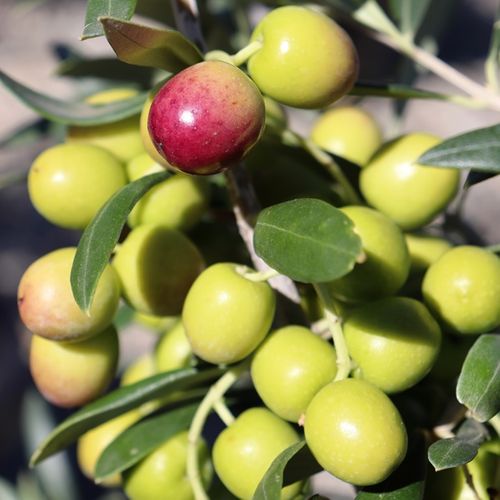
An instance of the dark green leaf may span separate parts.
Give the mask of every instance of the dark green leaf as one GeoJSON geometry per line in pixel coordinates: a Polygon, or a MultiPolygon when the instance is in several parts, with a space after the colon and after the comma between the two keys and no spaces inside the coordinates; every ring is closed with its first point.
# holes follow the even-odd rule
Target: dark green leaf
{"type": "Polygon", "coordinates": [[[114,122],[127,117],[140,113],[147,97],[147,93],[141,93],[128,99],[98,106],[80,102],[70,102],[62,101],[35,91],[13,79],[0,70],[0,80],[6,88],[28,106],[42,116],[50,120],[60,123],[71,125],[88,126],[114,122]]]}
{"type": "Polygon", "coordinates": [[[150,68],[139,67],[130,65],[114,58],[109,58],[87,59],[79,57],[72,57],[61,64],[57,69],[57,74],[63,76],[75,78],[97,78],[122,83],[120,84],[132,82],[137,83],[145,88],[150,88],[153,70],[150,68]]]}
{"type": "Polygon", "coordinates": [[[113,474],[122,472],[138,462],[175,434],[189,428],[190,424],[198,406],[198,403],[178,408],[140,422],[127,429],[122,433],[102,452],[96,465],[95,472],[96,481],[98,482],[113,474]]]}
{"type": "Polygon", "coordinates": [[[485,181],[500,174],[485,172],[470,171],[467,176],[466,180],[464,184],[464,188],[467,189],[475,185],[485,181]]]}
{"type": "Polygon", "coordinates": [[[135,65],[159,68],[174,74],[190,65],[203,61],[203,57],[199,50],[185,37],[180,32],[169,29],[159,29],[123,21],[109,17],[99,18],[103,25],[107,39],[120,60],[135,65]]]}
{"type": "Polygon", "coordinates": [[[426,99],[452,101],[457,97],[444,94],[419,89],[405,85],[397,84],[376,84],[362,83],[360,82],[351,89],[349,93],[350,95],[363,96],[374,96],[401,99],[426,99]]]}
{"type": "MultiPolygon", "coordinates": [[[[202,371],[193,368],[189,368],[158,374],[131,385],[121,387],[84,407],[62,422],[45,440],[32,455],[29,466],[34,466],[46,458],[63,449],[75,441],[84,433],[90,429],[146,402],[159,397],[164,396],[198,385],[204,384],[217,378],[225,371],[217,367],[202,371]]],[[[189,392],[188,394],[171,399],[177,402],[183,399],[190,399],[189,392]]]]}
{"type": "Polygon", "coordinates": [[[120,19],[128,20],[133,16],[136,6],[138,0],[88,0],[85,20],[85,24],[81,38],[83,40],[90,38],[101,36],[104,34],[103,28],[99,20],[100,17],[105,16],[111,16],[120,19]]]}
{"type": "Polygon", "coordinates": [[[469,351],[465,360],[458,380],[456,393],[458,401],[465,405],[473,414],[476,419],[482,422],[487,421],[500,411],[500,335],[496,334],[481,335],[469,351]]]}
{"type": "Polygon", "coordinates": [[[77,303],[81,309],[86,311],[90,308],[99,278],[106,266],[118,240],[123,227],[132,208],[145,193],[155,185],[167,179],[171,174],[166,171],[143,177],[125,186],[108,200],[85,230],[79,243],[71,272],[71,283],[73,294],[77,303]]]}
{"type": "Polygon", "coordinates": [[[442,142],[424,153],[418,160],[419,164],[441,167],[450,167],[464,169],[470,169],[488,172],[500,173],[500,125],[493,126],[472,131],[449,139],[442,142]]]}
{"type": "Polygon", "coordinates": [[[258,217],[254,235],[255,252],[271,267],[297,281],[308,283],[327,282],[342,276],[351,270],[362,251],[361,240],[354,230],[353,222],[342,212],[324,201],[306,198],[291,201],[272,206],[262,211],[258,217]]]}
{"type": "Polygon", "coordinates": [[[413,38],[417,32],[424,18],[430,4],[430,0],[389,0],[389,6],[393,17],[398,20],[402,32],[409,35],[413,38]]]}
{"type": "Polygon", "coordinates": [[[467,419],[460,427],[454,438],[442,439],[434,443],[429,447],[428,454],[429,460],[437,471],[464,465],[472,460],[476,455],[480,445],[490,436],[485,426],[472,419],[467,419]]]}
{"type": "Polygon", "coordinates": [[[423,434],[416,432],[409,433],[409,441],[407,454],[401,465],[384,481],[376,485],[363,488],[356,496],[356,500],[422,500],[425,486],[425,480],[427,465],[426,442],[423,434]]]}
{"type": "MultiPolygon", "coordinates": [[[[301,441],[292,445],[279,454],[268,468],[264,476],[260,482],[253,496],[253,500],[279,500],[281,497],[281,489],[287,484],[291,484],[296,481],[304,478],[304,476],[297,478],[285,483],[284,478],[285,469],[290,462],[305,446],[305,441],[301,441]]],[[[313,472],[318,472],[320,469],[313,472]]]]}

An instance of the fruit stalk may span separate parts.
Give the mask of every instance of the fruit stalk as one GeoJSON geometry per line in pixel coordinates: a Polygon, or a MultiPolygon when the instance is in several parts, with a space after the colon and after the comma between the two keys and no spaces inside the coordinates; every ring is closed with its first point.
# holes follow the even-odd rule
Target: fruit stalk
{"type": "Polygon", "coordinates": [[[319,283],[315,283],[314,287],[323,305],[326,319],[334,342],[337,358],[337,374],[334,380],[337,381],[348,378],[352,364],[344,337],[341,322],[341,318],[336,314],[333,299],[327,285],[319,283]]]}
{"type": "MultiPolygon", "coordinates": [[[[188,435],[187,466],[187,472],[188,478],[193,490],[195,500],[209,500],[202,483],[198,462],[197,449],[198,444],[206,419],[216,405],[220,409],[220,402],[222,397],[228,390],[248,368],[248,361],[245,361],[227,371],[217,382],[213,384],[200,404],[194,416],[188,435]]],[[[225,413],[224,417],[229,416],[225,413]]]]}

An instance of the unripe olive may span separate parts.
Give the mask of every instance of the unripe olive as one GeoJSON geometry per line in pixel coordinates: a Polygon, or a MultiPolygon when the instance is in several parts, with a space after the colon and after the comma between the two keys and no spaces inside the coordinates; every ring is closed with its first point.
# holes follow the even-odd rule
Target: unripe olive
{"type": "Polygon", "coordinates": [[[80,310],[74,299],[71,289],[70,280],[70,274],[73,261],[76,252],[76,248],[63,248],[52,252],[38,259],[26,270],[21,279],[18,290],[18,307],[21,318],[25,325],[32,333],[54,340],[82,340],[100,332],[110,324],[117,309],[120,295],[119,281],[111,266],[106,266],[99,280],[92,304],[88,314],[80,310]]]}
{"type": "Polygon", "coordinates": [[[144,354],[133,361],[124,371],[121,377],[120,385],[124,386],[133,384],[154,375],[157,371],[155,361],[151,354],[144,354]]]}
{"type": "Polygon", "coordinates": [[[356,51],[350,37],[333,20],[321,13],[300,6],[288,6],[275,9],[265,16],[257,26],[252,34],[251,41],[262,41],[262,47],[248,60],[248,69],[252,78],[263,93],[284,104],[301,108],[318,108],[326,106],[341,97],[351,89],[358,75],[358,60],[356,51]]]}
{"type": "MultiPolygon", "coordinates": [[[[213,447],[212,456],[216,473],[231,493],[238,497],[246,500],[251,499],[260,481],[275,458],[284,450],[298,441],[299,437],[291,425],[281,419],[265,408],[251,408],[240,415],[232,424],[219,434],[213,447]]],[[[297,482],[282,489],[281,500],[293,499],[301,490],[301,483],[297,482]]]]}
{"type": "Polygon", "coordinates": [[[327,385],[317,393],[308,407],[305,418],[305,439],[311,451],[322,467],[338,478],[355,485],[364,486],[376,484],[384,480],[404,459],[407,447],[407,434],[399,412],[389,398],[379,389],[364,380],[345,379],[327,385]]]}
{"type": "Polygon", "coordinates": [[[300,326],[288,326],[279,329],[269,335],[257,350],[252,360],[251,373],[255,388],[265,404],[275,413],[282,418],[293,422],[297,422],[306,409],[314,395],[324,386],[334,379],[337,371],[335,350],[331,344],[317,336],[307,328],[300,326]]]}
{"type": "Polygon", "coordinates": [[[256,86],[239,68],[221,61],[205,61],[189,67],[168,80],[155,96],[149,113],[148,128],[155,147],[170,165],[186,173],[205,175],[216,173],[230,166],[242,158],[257,141],[263,131],[265,114],[262,96],[256,86]]]}
{"type": "MultiPolygon", "coordinates": [[[[143,149],[139,124],[139,116],[135,115],[130,117],[111,123],[86,127],[82,126],[69,126],[67,134],[67,141],[96,145],[107,150],[123,162],[127,161],[141,153],[143,149]]],[[[86,99],[86,103],[97,105],[102,104],[106,104],[127,99],[137,95],[137,91],[129,88],[117,88],[103,91],[95,94],[86,99]]]]}
{"type": "Polygon", "coordinates": [[[159,316],[180,314],[188,290],[204,266],[203,258],[197,249],[185,235],[178,231],[160,226],[147,224],[140,226],[131,231],[119,248],[112,263],[120,278],[125,299],[138,311],[159,316]]]}
{"type": "MultiPolygon", "coordinates": [[[[151,223],[182,230],[187,230],[194,226],[205,213],[209,203],[210,187],[206,179],[178,173],[150,189],[137,203],[128,218],[129,225],[133,227],[143,224],[151,223]]],[[[161,167],[146,154],[134,159],[135,163],[141,161],[145,174],[152,173],[161,167]]],[[[137,168],[134,164],[135,170],[137,175],[137,168]]]]}
{"type": "MultiPolygon", "coordinates": [[[[188,432],[180,432],[172,437],[136,465],[124,472],[124,490],[130,500],[194,500],[194,495],[186,473],[186,468],[188,437],[188,432]]],[[[210,483],[213,475],[213,471],[205,441],[199,440],[197,450],[198,458],[202,481],[206,488],[210,483]]]]}
{"type": "Polygon", "coordinates": [[[71,343],[50,340],[34,335],[31,342],[30,359],[30,369],[36,386],[46,399],[58,406],[69,408],[83,405],[91,401],[103,393],[114,377],[117,364],[119,347],[117,333],[113,327],[109,327],[107,330],[89,339],[71,343]]]}
{"type": "Polygon", "coordinates": [[[163,335],[155,350],[154,358],[156,365],[156,369],[160,372],[175,370],[189,366],[192,358],[192,353],[191,346],[186,335],[184,326],[180,321],[163,335]]]}
{"type": "MultiPolygon", "coordinates": [[[[114,439],[124,431],[138,421],[140,417],[140,413],[135,410],[131,410],[100,425],[88,431],[79,438],[77,444],[77,458],[78,464],[82,472],[90,479],[95,479],[95,468],[101,454],[114,439]]],[[[121,484],[121,475],[118,473],[107,478],[98,484],[108,487],[113,487],[121,484]]]]}
{"type": "Polygon", "coordinates": [[[451,248],[451,244],[446,240],[442,238],[427,235],[409,234],[405,234],[405,238],[409,251],[411,263],[411,272],[415,273],[419,273],[424,271],[435,262],[446,252],[451,248]]]}
{"type": "Polygon", "coordinates": [[[424,278],[422,290],[425,302],[440,321],[448,328],[454,332],[462,334],[477,334],[491,331],[500,324],[500,260],[496,255],[480,247],[468,246],[459,246],[448,251],[430,266],[424,278]]]}
{"type": "Polygon", "coordinates": [[[99,210],[113,194],[126,184],[126,178],[123,166],[111,153],[99,147],[85,144],[61,144],[47,149],[36,158],[30,170],[28,177],[28,187],[30,199],[37,211],[45,218],[54,224],[68,229],[84,229],[91,221],[99,210]]]}
{"type": "Polygon", "coordinates": [[[270,286],[265,282],[250,281],[237,271],[245,267],[230,263],[219,263],[209,267],[198,277],[189,291],[183,307],[182,318],[186,333],[194,353],[204,360],[214,364],[233,363],[246,357],[255,349],[268,333],[273,319],[275,307],[275,296],[270,286]]]}
{"type": "Polygon", "coordinates": [[[368,203],[391,218],[404,230],[412,230],[427,224],[446,207],[456,194],[459,186],[459,173],[458,169],[423,166],[416,163],[420,155],[440,142],[438,138],[426,133],[413,133],[401,137],[383,146],[372,158],[367,166],[361,171],[360,180],[360,189],[368,203]]]}
{"type": "Polygon", "coordinates": [[[344,276],[330,283],[333,294],[345,301],[360,301],[393,295],[399,290],[406,280],[409,272],[410,262],[408,251],[403,234],[396,224],[383,214],[370,208],[359,206],[351,206],[340,209],[354,222],[355,230],[362,240],[363,249],[366,257],[362,263],[356,264],[353,270],[344,276]]]}
{"type": "Polygon", "coordinates": [[[439,326],[422,302],[410,298],[400,297],[392,297],[363,305],[351,312],[344,325],[345,340],[351,357],[357,366],[356,375],[388,393],[398,392],[410,388],[422,379],[431,369],[438,355],[441,341],[441,332],[439,326]]]}
{"type": "Polygon", "coordinates": [[[314,124],[311,134],[312,141],[325,150],[348,160],[361,166],[366,165],[372,156],[382,143],[382,135],[379,125],[369,113],[361,108],[352,106],[347,106],[329,110],[320,116],[314,124]]]}

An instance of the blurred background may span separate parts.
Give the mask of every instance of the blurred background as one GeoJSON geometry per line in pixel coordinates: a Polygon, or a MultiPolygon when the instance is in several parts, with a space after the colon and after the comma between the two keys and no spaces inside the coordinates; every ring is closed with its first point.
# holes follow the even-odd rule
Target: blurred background
{"type": "MultiPolygon", "coordinates": [[[[81,476],[76,467],[73,451],[49,460],[34,473],[27,470],[27,460],[33,449],[55,424],[70,413],[43,404],[33,388],[27,365],[28,335],[17,317],[16,296],[17,284],[26,267],[38,257],[56,248],[77,244],[80,234],[56,228],[36,213],[28,200],[24,176],[37,153],[54,142],[54,137],[63,140],[64,130],[59,127],[52,128],[6,90],[0,86],[0,425],[0,476],[2,480],[20,485],[23,498],[44,498],[42,491],[52,499],[96,498],[104,494],[81,476]],[[15,133],[36,121],[39,125],[29,131],[33,140],[15,133]]],[[[0,69],[19,81],[39,91],[61,99],[77,100],[102,87],[102,81],[70,74],[59,75],[69,58],[113,57],[113,53],[104,37],[80,42],[79,37],[84,23],[86,2],[82,0],[0,0],[0,69]]],[[[440,57],[481,84],[484,80],[484,59],[488,52],[491,30],[497,4],[496,0],[442,0],[431,3],[431,14],[424,24],[421,43],[437,51],[440,57]]],[[[371,111],[389,138],[406,131],[424,131],[445,137],[498,122],[497,114],[434,101],[413,101],[396,110],[393,102],[379,98],[364,98],[360,104],[371,111]]],[[[422,72],[414,72],[407,60],[356,31],[350,31],[360,52],[362,80],[383,83],[414,80],[414,85],[422,89],[457,92],[436,77],[422,72]]],[[[490,244],[500,242],[500,225],[494,223],[500,215],[500,175],[491,180],[473,187],[464,205],[465,220],[490,244]]],[[[201,0],[200,5],[209,43],[216,44],[234,29],[231,13],[235,4],[244,2],[251,23],[255,23],[267,7],[262,3],[225,0],[201,0]]],[[[126,364],[134,354],[148,349],[156,339],[153,334],[133,328],[123,332],[122,364],[126,364]]],[[[168,0],[139,0],[138,4],[145,23],[172,22],[168,0]]],[[[291,127],[306,135],[317,114],[310,111],[294,111],[290,113],[291,127]]],[[[332,485],[323,479],[318,480],[322,494],[331,495],[332,485]]],[[[1,482],[0,499],[6,498],[8,488],[1,482]]],[[[233,49],[245,41],[233,36],[233,49]]],[[[120,492],[110,492],[106,498],[121,498],[120,492]]],[[[344,499],[353,493],[344,489],[344,499]]],[[[346,97],[342,104],[354,99],[346,97]]]]}

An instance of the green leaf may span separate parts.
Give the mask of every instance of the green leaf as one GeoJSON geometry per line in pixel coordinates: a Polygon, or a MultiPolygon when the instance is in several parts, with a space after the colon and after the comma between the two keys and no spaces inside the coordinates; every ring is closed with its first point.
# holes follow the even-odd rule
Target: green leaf
{"type": "Polygon", "coordinates": [[[111,475],[124,471],[138,462],[175,434],[189,428],[190,424],[198,406],[198,403],[175,409],[161,415],[156,416],[140,422],[127,429],[122,433],[102,452],[96,465],[95,472],[96,481],[99,482],[111,475]]]}
{"type": "Polygon", "coordinates": [[[464,188],[467,189],[475,185],[485,181],[500,174],[497,174],[488,172],[484,172],[470,171],[467,176],[466,180],[464,184],[464,188]]]}
{"type": "Polygon", "coordinates": [[[140,113],[148,93],[140,93],[128,99],[98,106],[80,102],[66,102],[35,91],[11,78],[5,73],[0,70],[0,82],[25,104],[42,116],[56,122],[71,125],[91,126],[114,122],[140,113]]]}
{"type": "Polygon", "coordinates": [[[168,72],[174,73],[203,60],[203,55],[190,41],[179,32],[171,29],[159,29],[124,21],[109,17],[102,17],[100,20],[104,28],[107,39],[119,59],[130,64],[163,69],[168,72]]]}
{"type": "Polygon", "coordinates": [[[417,160],[419,164],[441,167],[450,167],[462,169],[470,169],[488,172],[500,173],[500,125],[492,126],[472,131],[446,140],[427,151],[417,160]]]}
{"type": "MultiPolygon", "coordinates": [[[[121,387],[84,407],[62,422],[45,440],[34,452],[30,461],[30,466],[34,466],[46,458],[63,449],[75,441],[88,430],[144,403],[153,399],[181,391],[189,387],[204,384],[217,378],[225,371],[220,368],[216,367],[202,371],[195,368],[189,368],[158,374],[131,385],[121,387]]],[[[189,393],[176,398],[172,401],[176,403],[185,399],[190,399],[189,393]]]]}
{"type": "Polygon", "coordinates": [[[429,8],[430,0],[389,0],[389,6],[393,17],[397,19],[401,28],[402,33],[409,35],[413,40],[429,8]]]}
{"type": "Polygon", "coordinates": [[[253,500],[280,500],[281,496],[281,491],[283,487],[298,481],[303,480],[316,473],[322,470],[322,469],[313,458],[304,440],[292,445],[279,454],[270,465],[260,482],[253,496],[253,500]]]}
{"type": "Polygon", "coordinates": [[[83,40],[90,38],[101,36],[104,34],[103,28],[99,20],[100,17],[105,16],[111,16],[119,19],[123,19],[127,20],[131,18],[136,8],[137,0],[88,0],[85,20],[85,24],[81,38],[83,40]]]}
{"type": "Polygon", "coordinates": [[[464,362],[457,384],[456,395],[459,402],[465,405],[479,422],[486,422],[500,411],[500,334],[487,334],[479,337],[469,351],[464,362]]]}
{"type": "Polygon", "coordinates": [[[400,84],[369,84],[371,83],[360,82],[353,87],[349,92],[350,95],[363,96],[373,96],[400,99],[416,99],[437,100],[452,101],[456,100],[456,96],[449,95],[420,89],[400,84]]]}
{"type": "Polygon", "coordinates": [[[480,445],[490,436],[485,426],[476,421],[468,418],[460,427],[455,437],[446,439],[442,439],[434,443],[429,447],[428,454],[429,460],[437,471],[464,465],[472,460],[476,455],[480,445]]]}
{"type": "Polygon", "coordinates": [[[354,230],[353,222],[342,212],[324,201],[306,198],[289,201],[264,209],[258,217],[254,235],[254,243],[257,254],[271,267],[294,280],[307,283],[327,282],[342,276],[351,270],[362,251],[361,240],[354,230]]]}
{"type": "Polygon", "coordinates": [[[82,310],[89,311],[99,278],[106,266],[118,240],[123,227],[132,208],[145,193],[155,185],[167,179],[171,174],[166,171],[146,176],[124,186],[121,190],[114,194],[100,210],[85,230],[79,243],[71,271],[71,283],[73,294],[77,303],[82,310]]]}

